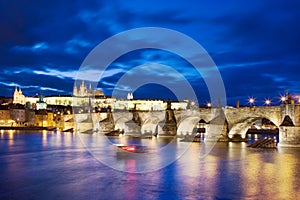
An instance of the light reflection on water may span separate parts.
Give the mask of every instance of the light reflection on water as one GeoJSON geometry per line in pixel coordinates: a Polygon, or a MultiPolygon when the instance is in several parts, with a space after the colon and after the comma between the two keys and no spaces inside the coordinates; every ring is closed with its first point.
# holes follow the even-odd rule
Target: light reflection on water
{"type": "MultiPolygon", "coordinates": [[[[247,148],[247,143],[218,143],[208,155],[202,158],[200,154],[201,148],[204,144],[192,143],[190,147],[177,161],[162,169],[149,173],[126,173],[111,169],[95,159],[85,148],[76,134],[55,132],[41,132],[1,131],[0,138],[0,199],[22,199],[26,198],[31,199],[297,199],[300,194],[300,149],[286,148],[280,148],[276,150],[260,150],[247,148]]],[[[112,138],[113,142],[125,143],[132,142],[156,148],[163,146],[166,141],[159,139],[139,139],[132,141],[125,137],[112,138]]],[[[139,166],[136,159],[117,157],[115,152],[107,152],[112,159],[116,160],[130,171],[139,166]]],[[[166,158],[159,154],[153,158],[153,163],[147,163],[151,169],[166,158]]],[[[91,137],[87,136],[92,144],[98,141],[91,137]]],[[[180,148],[186,144],[178,142],[175,147],[180,148]]]]}

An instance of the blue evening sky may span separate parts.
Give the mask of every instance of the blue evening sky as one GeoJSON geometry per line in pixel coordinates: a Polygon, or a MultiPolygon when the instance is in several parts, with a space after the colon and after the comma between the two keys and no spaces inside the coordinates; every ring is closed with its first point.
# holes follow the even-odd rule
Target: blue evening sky
{"type": "MultiPolygon", "coordinates": [[[[215,0],[207,1],[159,1],[153,0],[149,1],[129,0],[124,1],[74,0],[70,1],[54,0],[1,0],[0,5],[0,96],[11,96],[16,85],[21,87],[25,96],[34,95],[42,90],[45,95],[56,94],[71,94],[78,69],[88,53],[100,43],[109,37],[129,29],[143,27],[161,27],[175,30],[183,33],[192,38],[202,45],[213,59],[221,74],[225,86],[228,104],[234,104],[236,99],[240,99],[242,104],[247,104],[248,97],[255,97],[257,105],[263,105],[263,101],[268,98],[276,105],[279,101],[279,97],[287,89],[296,97],[300,92],[300,25],[300,2],[296,0],[263,0],[255,0],[249,1],[237,0],[219,1],[215,0]]],[[[105,94],[110,95],[116,83],[128,70],[140,65],[157,63],[174,67],[189,81],[196,93],[200,104],[210,101],[206,85],[201,77],[195,76],[191,66],[183,59],[168,52],[152,49],[146,49],[131,52],[122,56],[113,62],[104,78],[98,83],[98,87],[103,89],[105,94]]],[[[154,84],[144,86],[133,92],[136,98],[166,99],[174,97],[169,90],[158,85],[154,84]]],[[[149,75],[153,80],[160,79],[176,85],[178,80],[166,71],[154,66],[151,70],[141,72],[149,75]]],[[[117,98],[125,98],[130,86],[124,85],[118,88],[117,98]]]]}

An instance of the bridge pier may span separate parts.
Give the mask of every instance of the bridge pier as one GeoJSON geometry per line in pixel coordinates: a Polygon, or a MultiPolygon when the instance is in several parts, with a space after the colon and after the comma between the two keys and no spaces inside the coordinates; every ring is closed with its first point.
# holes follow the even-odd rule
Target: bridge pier
{"type": "Polygon", "coordinates": [[[279,141],[278,146],[283,147],[300,147],[300,127],[286,126],[281,126],[279,129],[279,141]]]}
{"type": "Polygon", "coordinates": [[[132,119],[126,122],[125,123],[126,127],[125,132],[125,134],[132,135],[141,135],[141,119],[138,112],[137,113],[136,105],[135,103],[133,110],[131,111],[132,113],[132,119]]]}
{"type": "Polygon", "coordinates": [[[158,132],[158,135],[161,136],[175,136],[177,133],[177,124],[174,112],[171,107],[171,102],[172,101],[168,100],[167,105],[167,107],[165,115],[165,119],[163,121],[159,122],[159,126],[162,127],[161,131],[158,132]]]}
{"type": "Polygon", "coordinates": [[[220,108],[217,113],[219,114],[207,124],[207,126],[205,134],[205,141],[224,141],[228,141],[228,123],[225,116],[223,111],[220,108]]]}
{"type": "Polygon", "coordinates": [[[113,117],[111,109],[108,109],[107,113],[107,117],[99,122],[99,126],[101,131],[104,132],[109,132],[114,131],[115,128],[114,117],[113,117]]]}
{"type": "Polygon", "coordinates": [[[280,106],[281,110],[280,115],[281,113],[282,122],[279,128],[279,141],[278,146],[283,147],[300,147],[300,106],[293,103],[286,102],[286,103],[280,106]]]}
{"type": "Polygon", "coordinates": [[[226,124],[221,125],[215,124],[208,124],[205,133],[205,141],[213,141],[226,142],[228,141],[228,137],[226,136],[228,135],[227,126],[226,124]]]}

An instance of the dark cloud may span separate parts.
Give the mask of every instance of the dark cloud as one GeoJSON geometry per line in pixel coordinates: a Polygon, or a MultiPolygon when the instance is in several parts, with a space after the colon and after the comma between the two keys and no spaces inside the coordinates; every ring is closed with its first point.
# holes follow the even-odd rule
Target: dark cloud
{"type": "MultiPolygon", "coordinates": [[[[11,96],[15,84],[23,86],[26,93],[30,95],[35,94],[41,87],[48,88],[45,92],[50,94],[56,92],[67,93],[72,91],[75,75],[83,60],[94,47],[107,38],[119,32],[132,28],[151,26],[170,28],[184,33],[191,37],[205,47],[217,65],[222,75],[228,97],[229,103],[234,104],[235,98],[246,99],[252,95],[257,97],[262,102],[266,97],[275,98],[287,88],[293,93],[300,93],[298,76],[300,69],[300,62],[299,58],[300,28],[298,24],[300,17],[300,3],[296,1],[253,1],[249,2],[233,1],[225,3],[214,1],[204,3],[199,1],[179,2],[169,2],[153,1],[149,2],[131,1],[97,1],[89,0],[85,1],[77,0],[70,2],[55,0],[50,1],[42,0],[18,0],[7,1],[0,1],[0,73],[1,95],[11,96]]],[[[202,76],[197,74],[186,60],[168,52],[149,49],[145,51],[135,51],[122,56],[114,62],[109,68],[111,74],[99,82],[98,87],[104,88],[104,91],[110,93],[115,82],[124,75],[125,71],[146,63],[157,63],[171,66],[185,76],[193,86],[202,102],[209,101],[209,95],[202,76]]],[[[150,98],[155,93],[156,97],[167,98],[168,94],[160,87],[152,86],[153,92],[148,94],[143,92],[143,87],[138,90],[138,97],[150,98]]],[[[171,39],[165,43],[183,48],[182,44],[171,39]]],[[[201,59],[201,55],[191,51],[191,57],[201,59]]],[[[144,90],[149,91],[151,86],[147,85],[144,90]]]]}

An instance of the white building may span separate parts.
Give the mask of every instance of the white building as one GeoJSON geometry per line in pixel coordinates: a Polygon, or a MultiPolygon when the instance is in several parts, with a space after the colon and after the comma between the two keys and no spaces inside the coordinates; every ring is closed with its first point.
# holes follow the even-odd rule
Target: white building
{"type": "Polygon", "coordinates": [[[36,110],[42,110],[47,108],[47,103],[43,100],[43,96],[44,95],[40,94],[39,99],[36,103],[36,110]]]}
{"type": "MultiPolygon", "coordinates": [[[[133,109],[136,105],[136,109],[138,110],[145,111],[157,111],[166,110],[167,106],[167,102],[162,100],[116,100],[113,105],[113,109],[118,110],[128,110],[133,109]]],[[[179,110],[184,110],[187,108],[188,102],[182,101],[184,102],[172,102],[171,107],[172,109],[179,110]]]]}

